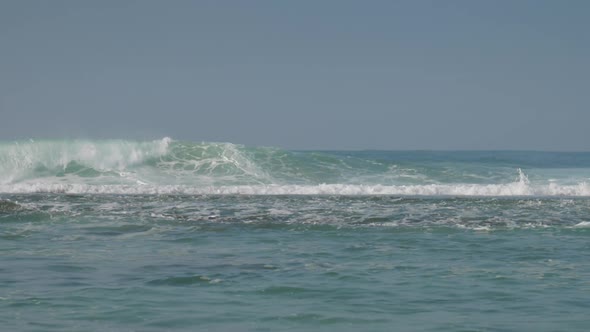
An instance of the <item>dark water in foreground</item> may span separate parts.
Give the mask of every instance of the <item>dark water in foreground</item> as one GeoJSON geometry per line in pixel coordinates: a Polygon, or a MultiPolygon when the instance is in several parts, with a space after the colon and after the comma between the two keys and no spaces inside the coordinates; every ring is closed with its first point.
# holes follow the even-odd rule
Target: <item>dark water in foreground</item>
{"type": "Polygon", "coordinates": [[[47,194],[3,194],[0,203],[0,324],[5,331],[162,331],[166,330],[253,331],[587,331],[590,327],[590,199],[583,197],[440,197],[261,195],[73,195],[47,194]]]}

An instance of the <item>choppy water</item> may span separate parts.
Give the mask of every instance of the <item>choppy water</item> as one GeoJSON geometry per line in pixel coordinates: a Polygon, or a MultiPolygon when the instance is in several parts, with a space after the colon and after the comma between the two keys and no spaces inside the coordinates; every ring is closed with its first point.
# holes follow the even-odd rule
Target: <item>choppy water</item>
{"type": "Polygon", "coordinates": [[[590,184],[590,153],[494,152],[362,152],[288,151],[271,148],[250,148],[232,144],[179,142],[166,139],[150,142],[109,141],[0,142],[0,324],[6,331],[159,331],[166,330],[253,331],[307,330],[320,331],[587,331],[590,327],[590,184]]]}

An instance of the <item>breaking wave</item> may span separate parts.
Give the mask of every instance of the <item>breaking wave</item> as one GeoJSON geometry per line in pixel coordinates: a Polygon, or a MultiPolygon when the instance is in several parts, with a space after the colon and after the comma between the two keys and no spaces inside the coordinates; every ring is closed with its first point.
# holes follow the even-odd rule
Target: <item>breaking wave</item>
{"type": "Polygon", "coordinates": [[[228,143],[193,143],[164,139],[151,141],[102,140],[72,140],[0,142],[0,193],[134,194],[241,195],[381,195],[428,196],[590,196],[590,171],[587,154],[516,153],[512,152],[392,152],[368,151],[347,152],[305,151],[289,151],[275,148],[251,147],[228,143]]]}

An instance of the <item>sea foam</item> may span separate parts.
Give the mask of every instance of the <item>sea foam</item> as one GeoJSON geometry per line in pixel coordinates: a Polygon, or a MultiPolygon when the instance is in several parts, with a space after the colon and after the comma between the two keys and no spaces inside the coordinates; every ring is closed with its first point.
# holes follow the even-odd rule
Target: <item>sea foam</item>
{"type": "Polygon", "coordinates": [[[171,194],[188,195],[351,195],[384,195],[407,196],[544,196],[580,197],[590,196],[590,183],[581,183],[577,185],[539,185],[533,186],[519,182],[514,183],[491,185],[462,184],[442,185],[438,184],[422,185],[404,185],[396,186],[374,185],[327,184],[313,185],[249,185],[227,186],[212,186],[198,187],[178,185],[98,185],[76,184],[34,183],[25,183],[6,185],[0,185],[0,193],[56,193],[79,194],[150,194],[167,195],[171,194]]]}

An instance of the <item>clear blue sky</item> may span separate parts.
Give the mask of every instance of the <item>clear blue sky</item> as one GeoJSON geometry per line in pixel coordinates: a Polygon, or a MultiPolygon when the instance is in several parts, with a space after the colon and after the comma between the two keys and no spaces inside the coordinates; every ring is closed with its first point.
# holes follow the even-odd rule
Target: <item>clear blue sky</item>
{"type": "Polygon", "coordinates": [[[49,138],[159,138],[165,136],[190,141],[218,141],[299,149],[491,149],[590,150],[590,1],[340,1],[54,1],[4,0],[0,2],[0,139],[49,138]]]}

